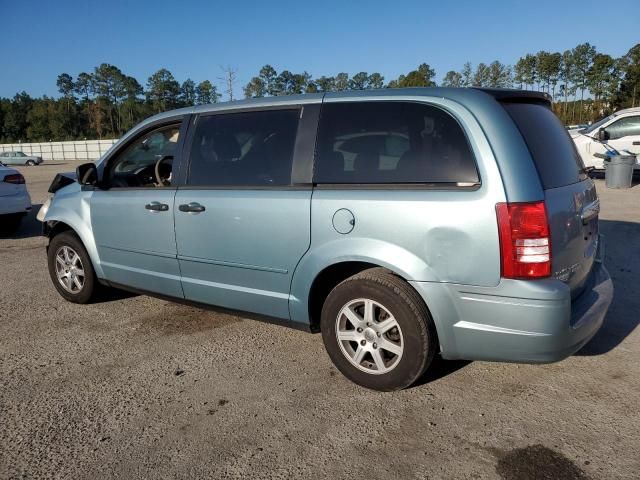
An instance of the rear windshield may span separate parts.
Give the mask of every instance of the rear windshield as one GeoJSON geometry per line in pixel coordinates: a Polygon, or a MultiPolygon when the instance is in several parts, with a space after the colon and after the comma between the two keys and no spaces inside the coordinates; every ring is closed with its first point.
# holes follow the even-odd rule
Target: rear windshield
{"type": "Polygon", "coordinates": [[[568,133],[556,115],[545,105],[530,103],[503,103],[504,107],[514,121],[522,134],[532,156],[544,188],[549,189],[576,183],[586,178],[583,163],[568,133]]]}

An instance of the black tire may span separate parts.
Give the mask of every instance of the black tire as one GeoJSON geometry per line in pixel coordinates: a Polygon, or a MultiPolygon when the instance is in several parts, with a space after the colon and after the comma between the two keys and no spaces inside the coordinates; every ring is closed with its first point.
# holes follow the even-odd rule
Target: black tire
{"type": "Polygon", "coordinates": [[[26,162],[26,166],[34,166],[36,165],[35,161],[31,160],[29,160],[26,162]]]}
{"type": "Polygon", "coordinates": [[[47,252],[49,273],[54,286],[60,295],[68,301],[75,303],[84,304],[89,303],[94,300],[98,292],[100,285],[98,282],[89,256],[81,241],[76,234],[70,231],[64,231],[51,239],[47,252]],[[75,292],[71,292],[65,289],[58,279],[56,269],[56,255],[65,246],[69,247],[79,256],[82,268],[84,272],[82,288],[75,292]]]}
{"type": "MultiPolygon", "coordinates": [[[[333,363],[347,378],[364,387],[380,391],[390,391],[403,389],[411,385],[424,373],[431,363],[438,347],[436,330],[432,319],[424,302],[415,290],[404,280],[384,268],[373,268],[355,275],[343,281],[332,290],[326,299],[322,310],[321,321],[321,329],[325,347],[333,363]],[[382,306],[394,317],[401,332],[402,353],[392,369],[383,373],[369,373],[356,366],[347,356],[337,338],[338,316],[344,307],[357,299],[369,299],[382,306]]],[[[358,342],[348,341],[341,344],[357,348],[358,342]]],[[[371,348],[376,348],[375,344],[371,342],[371,348]]],[[[375,366],[371,361],[370,366],[375,366]]]]}
{"type": "Polygon", "coordinates": [[[19,213],[17,214],[9,214],[0,216],[0,233],[10,235],[15,233],[19,228],[23,218],[25,214],[19,213]]]}

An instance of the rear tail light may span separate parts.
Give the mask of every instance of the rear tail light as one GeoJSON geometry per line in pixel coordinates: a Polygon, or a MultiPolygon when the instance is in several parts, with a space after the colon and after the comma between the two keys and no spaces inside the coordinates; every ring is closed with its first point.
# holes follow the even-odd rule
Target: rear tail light
{"type": "Polygon", "coordinates": [[[5,176],[3,180],[4,182],[14,184],[25,184],[25,180],[23,176],[24,175],[19,174],[10,174],[5,176]]]}
{"type": "Polygon", "coordinates": [[[501,276],[505,278],[522,279],[541,278],[551,276],[551,253],[550,232],[545,203],[541,201],[528,203],[498,203],[496,207],[501,253],[501,276]]]}

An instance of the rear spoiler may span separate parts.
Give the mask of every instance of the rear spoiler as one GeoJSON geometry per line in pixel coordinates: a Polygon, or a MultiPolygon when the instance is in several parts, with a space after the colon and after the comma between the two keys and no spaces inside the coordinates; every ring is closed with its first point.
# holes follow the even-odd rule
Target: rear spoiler
{"type": "Polygon", "coordinates": [[[73,183],[77,181],[77,177],[75,172],[66,172],[62,173],[57,173],[49,187],[48,192],[52,194],[64,187],[73,183]]]}
{"type": "Polygon", "coordinates": [[[542,104],[550,108],[551,107],[552,99],[550,95],[544,92],[512,89],[503,89],[481,88],[473,87],[474,89],[482,91],[494,97],[497,101],[502,102],[525,103],[533,103],[542,104]]]}

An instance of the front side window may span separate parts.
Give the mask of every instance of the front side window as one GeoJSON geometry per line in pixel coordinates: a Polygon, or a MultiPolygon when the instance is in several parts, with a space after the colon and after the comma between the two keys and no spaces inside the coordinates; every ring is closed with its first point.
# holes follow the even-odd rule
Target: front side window
{"type": "Polygon", "coordinates": [[[290,184],[294,148],[300,112],[299,108],[289,110],[271,110],[208,115],[198,118],[190,155],[190,166],[187,184],[197,186],[282,186],[290,184]]]}
{"type": "Polygon", "coordinates": [[[323,105],[318,138],[314,182],[319,183],[349,184],[424,183],[479,183],[479,178],[474,158],[465,134],[455,119],[440,108],[417,103],[376,101],[366,102],[331,103],[323,105]]]}
{"type": "Polygon", "coordinates": [[[640,136],[640,116],[630,116],[621,118],[607,127],[606,130],[609,134],[609,139],[613,140],[629,136],[640,136]]]}
{"type": "Polygon", "coordinates": [[[616,116],[617,115],[613,114],[601,119],[598,121],[579,131],[580,133],[584,134],[588,134],[596,130],[604,124],[608,122],[616,116]]]}
{"type": "Polygon", "coordinates": [[[180,126],[176,124],[159,128],[140,136],[109,162],[105,182],[111,187],[155,187],[170,186],[172,179],[172,166],[178,143],[180,126]]]}

